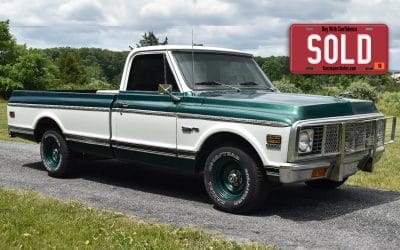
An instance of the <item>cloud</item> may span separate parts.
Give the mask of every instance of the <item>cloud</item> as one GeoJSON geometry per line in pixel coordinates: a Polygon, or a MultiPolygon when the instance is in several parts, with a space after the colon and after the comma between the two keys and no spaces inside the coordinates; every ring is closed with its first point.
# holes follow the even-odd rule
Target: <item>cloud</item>
{"type": "Polygon", "coordinates": [[[278,55],[288,55],[288,28],[291,23],[387,23],[390,30],[390,53],[391,67],[400,69],[400,20],[397,13],[400,8],[400,2],[392,0],[380,1],[347,0],[333,1],[301,0],[297,1],[283,0],[276,1],[256,0],[241,1],[237,0],[157,0],[153,1],[145,0],[126,1],[122,0],[107,1],[103,0],[43,0],[29,1],[25,0],[13,1],[0,0],[0,19],[11,19],[11,30],[19,42],[34,47],[70,46],[77,47],[99,47],[113,49],[124,50],[138,42],[145,31],[154,31],[161,39],[167,35],[171,44],[190,44],[192,29],[194,30],[194,42],[207,45],[246,50],[261,56],[278,55]]]}

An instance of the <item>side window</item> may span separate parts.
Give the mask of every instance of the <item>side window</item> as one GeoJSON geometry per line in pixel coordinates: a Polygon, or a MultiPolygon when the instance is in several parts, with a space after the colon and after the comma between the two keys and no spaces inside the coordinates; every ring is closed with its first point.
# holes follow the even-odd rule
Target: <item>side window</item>
{"type": "Polygon", "coordinates": [[[174,91],[179,91],[178,87],[167,60],[164,60],[164,54],[150,54],[148,55],[139,55],[135,57],[132,63],[129,75],[128,81],[127,90],[154,91],[158,91],[158,85],[166,83],[172,85],[174,91]],[[166,69],[166,73],[164,75],[164,68],[166,69]],[[164,61],[166,65],[164,66],[164,61]]]}

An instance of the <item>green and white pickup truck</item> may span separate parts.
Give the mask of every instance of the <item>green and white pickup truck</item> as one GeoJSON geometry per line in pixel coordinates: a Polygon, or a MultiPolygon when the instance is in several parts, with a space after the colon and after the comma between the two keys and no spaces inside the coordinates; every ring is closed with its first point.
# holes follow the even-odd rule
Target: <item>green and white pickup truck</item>
{"type": "Polygon", "coordinates": [[[8,127],[10,136],[22,137],[39,143],[42,161],[50,176],[63,177],[70,171],[75,157],[85,154],[159,167],[172,168],[204,175],[205,188],[217,208],[234,213],[248,212],[261,206],[274,184],[304,182],[314,188],[334,188],[344,183],[348,177],[359,171],[372,171],[374,164],[384,152],[384,144],[394,141],[395,117],[385,118],[370,101],[309,95],[280,93],[271,83],[256,63],[252,55],[242,51],[196,46],[151,46],[132,50],[127,58],[119,90],[88,92],[14,91],[8,103],[8,127]]]}

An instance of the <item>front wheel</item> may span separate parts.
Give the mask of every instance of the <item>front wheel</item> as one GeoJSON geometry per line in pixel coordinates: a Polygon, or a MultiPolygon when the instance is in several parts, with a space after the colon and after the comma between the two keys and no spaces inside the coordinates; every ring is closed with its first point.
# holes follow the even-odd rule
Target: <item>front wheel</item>
{"type": "Polygon", "coordinates": [[[40,148],[41,158],[44,165],[47,171],[50,176],[59,178],[67,176],[71,169],[73,159],[74,161],[72,152],[70,151],[64,138],[57,130],[47,130],[43,135],[41,141],[40,148]]]}
{"type": "Polygon", "coordinates": [[[324,190],[334,189],[344,184],[347,179],[348,178],[346,178],[341,181],[334,181],[326,179],[321,179],[310,181],[305,182],[309,187],[317,189],[326,189],[324,190]]]}
{"type": "Polygon", "coordinates": [[[260,207],[270,191],[270,187],[263,172],[261,167],[251,154],[249,154],[244,150],[238,147],[233,147],[226,146],[215,149],[209,156],[206,161],[204,175],[205,186],[208,194],[218,209],[233,213],[244,213],[252,211],[260,207]]]}

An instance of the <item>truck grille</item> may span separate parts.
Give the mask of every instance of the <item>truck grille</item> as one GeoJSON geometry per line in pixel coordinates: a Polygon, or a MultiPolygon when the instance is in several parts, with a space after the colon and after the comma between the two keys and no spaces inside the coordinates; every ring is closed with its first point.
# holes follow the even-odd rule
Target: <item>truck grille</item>
{"type": "Polygon", "coordinates": [[[338,125],[327,125],[326,128],[326,134],[325,149],[325,153],[334,153],[338,152],[339,148],[340,132],[340,126],[338,125]]]}
{"type": "MultiPolygon", "coordinates": [[[[374,138],[376,128],[377,143],[377,147],[384,144],[386,124],[386,120],[382,119],[381,120],[371,121],[362,121],[346,124],[345,135],[345,152],[350,153],[364,150],[370,148],[374,145],[374,138]]],[[[329,125],[312,126],[312,127],[306,126],[307,129],[311,128],[314,129],[313,147],[312,151],[306,155],[334,154],[340,151],[342,124],[327,124],[329,125]]]]}

